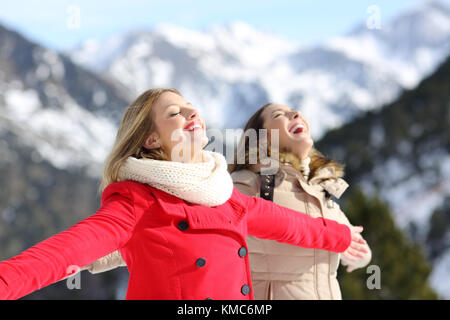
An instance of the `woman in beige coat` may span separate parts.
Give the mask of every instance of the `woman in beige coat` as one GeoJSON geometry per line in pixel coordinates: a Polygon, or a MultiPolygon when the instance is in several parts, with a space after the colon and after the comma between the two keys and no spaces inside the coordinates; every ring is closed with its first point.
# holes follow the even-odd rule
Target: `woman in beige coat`
{"type": "MultiPolygon", "coordinates": [[[[268,150],[261,150],[260,141],[261,136],[256,135],[259,141],[251,143],[250,135],[244,134],[237,150],[234,164],[229,167],[236,188],[245,194],[270,200],[280,205],[306,213],[314,217],[323,217],[350,225],[350,223],[333,198],[339,198],[349,185],[342,179],[343,170],[341,165],[322,156],[313,146],[308,123],[299,112],[280,104],[265,104],[249,120],[243,132],[253,131],[257,133],[262,129],[267,129],[267,137],[263,140],[268,150]],[[273,173],[261,164],[264,154],[270,161],[273,173]],[[278,146],[274,149],[270,142],[274,132],[278,132],[278,146]],[[245,163],[239,163],[238,154],[245,154],[245,163]],[[252,164],[252,152],[257,160],[252,164]],[[273,164],[278,154],[278,161],[273,164]]],[[[271,240],[264,240],[249,236],[248,241],[249,255],[255,298],[263,300],[324,299],[342,299],[338,282],[336,277],[339,262],[347,266],[347,272],[366,266],[371,261],[371,252],[367,244],[361,249],[349,250],[343,255],[326,251],[297,247],[271,240]]]]}

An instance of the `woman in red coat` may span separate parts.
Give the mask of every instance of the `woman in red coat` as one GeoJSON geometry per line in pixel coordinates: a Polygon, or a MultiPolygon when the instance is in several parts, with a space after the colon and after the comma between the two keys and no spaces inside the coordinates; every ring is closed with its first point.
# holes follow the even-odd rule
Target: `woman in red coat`
{"type": "Polygon", "coordinates": [[[363,228],[353,228],[322,218],[313,219],[308,216],[261,199],[245,196],[235,189],[228,173],[225,158],[220,154],[202,150],[206,143],[205,125],[195,109],[175,89],[152,89],[143,93],[127,108],[119,128],[114,146],[105,163],[103,171],[101,206],[97,212],[65,231],[43,241],[11,259],[0,262],[0,299],[16,299],[69,276],[65,271],[76,266],[85,266],[118,249],[126,263],[130,275],[126,299],[253,299],[246,240],[247,235],[270,239],[304,247],[347,253],[353,250],[360,250],[364,241],[359,234],[363,228]]]}

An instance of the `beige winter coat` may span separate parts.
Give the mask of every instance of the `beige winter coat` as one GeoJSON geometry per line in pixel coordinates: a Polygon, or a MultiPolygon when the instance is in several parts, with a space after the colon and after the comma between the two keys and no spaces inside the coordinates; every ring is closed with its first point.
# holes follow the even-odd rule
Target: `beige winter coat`
{"type": "MultiPolygon", "coordinates": [[[[341,299],[341,294],[336,275],[340,260],[340,254],[322,250],[297,247],[271,240],[264,240],[249,236],[248,241],[249,255],[255,298],[259,300],[272,299],[276,300],[307,299],[341,299]]],[[[335,177],[334,168],[330,167],[320,168],[309,182],[296,169],[289,165],[281,164],[280,168],[275,176],[275,183],[273,200],[276,204],[306,213],[312,217],[322,217],[350,225],[349,221],[336,202],[326,196],[326,191],[338,199],[349,185],[343,179],[335,177]]],[[[242,170],[231,173],[236,188],[245,194],[252,196],[259,197],[260,189],[260,175],[250,170],[242,170]]],[[[364,267],[371,261],[371,253],[369,248],[369,253],[357,262],[351,264],[357,267],[364,267]]]]}

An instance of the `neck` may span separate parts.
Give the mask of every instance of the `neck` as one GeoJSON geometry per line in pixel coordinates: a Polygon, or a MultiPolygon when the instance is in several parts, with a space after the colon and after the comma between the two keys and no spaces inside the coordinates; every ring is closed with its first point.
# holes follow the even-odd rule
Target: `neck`
{"type": "Polygon", "coordinates": [[[308,158],[309,152],[311,148],[309,147],[310,148],[306,148],[298,150],[293,151],[294,154],[301,160],[306,160],[304,159],[308,158]]]}
{"type": "Polygon", "coordinates": [[[189,157],[185,157],[183,154],[179,159],[174,160],[169,155],[168,160],[169,161],[178,161],[184,163],[195,163],[202,162],[204,161],[203,156],[203,150],[200,150],[196,151],[192,151],[191,155],[189,157]]]}
{"type": "Polygon", "coordinates": [[[203,153],[202,150],[199,151],[191,155],[191,161],[189,162],[202,162],[204,161],[203,157],[203,153]]]}

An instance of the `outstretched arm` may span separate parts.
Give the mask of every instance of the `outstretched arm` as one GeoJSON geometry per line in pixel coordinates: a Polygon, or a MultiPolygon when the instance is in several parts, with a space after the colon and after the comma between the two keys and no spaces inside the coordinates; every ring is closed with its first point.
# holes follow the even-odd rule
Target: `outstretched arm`
{"type": "Polygon", "coordinates": [[[351,232],[349,227],[331,220],[322,218],[312,218],[305,214],[277,205],[270,201],[259,198],[251,197],[241,194],[244,198],[247,204],[248,212],[248,234],[259,238],[275,240],[282,242],[307,248],[311,248],[322,249],[335,252],[344,252],[350,245],[354,236],[351,232]]]}
{"type": "Polygon", "coordinates": [[[64,231],[41,242],[18,255],[8,260],[0,262],[0,299],[17,299],[43,287],[47,286],[62,279],[67,276],[66,270],[71,266],[84,266],[101,257],[123,246],[131,236],[135,223],[134,209],[132,195],[127,186],[121,183],[115,183],[108,186],[102,194],[102,205],[96,213],[64,231]]]}

